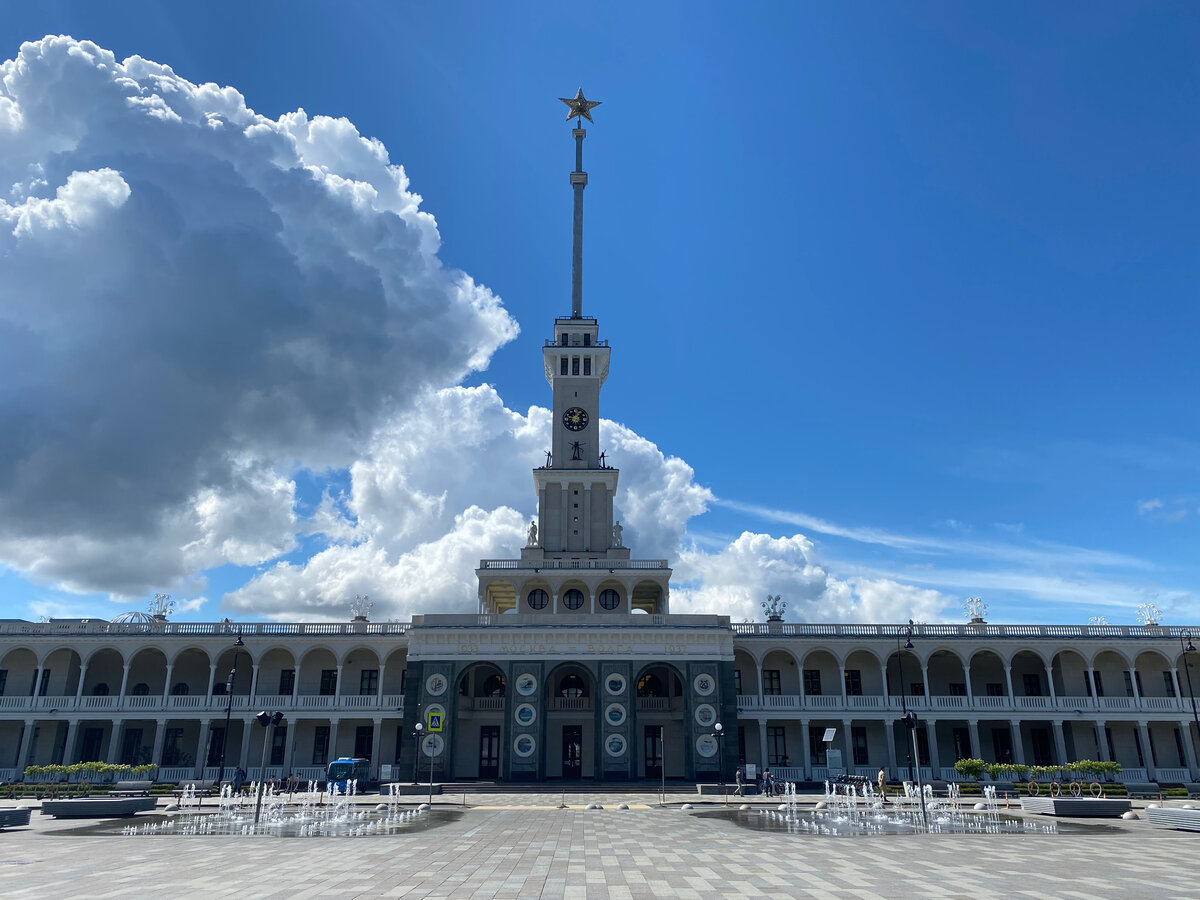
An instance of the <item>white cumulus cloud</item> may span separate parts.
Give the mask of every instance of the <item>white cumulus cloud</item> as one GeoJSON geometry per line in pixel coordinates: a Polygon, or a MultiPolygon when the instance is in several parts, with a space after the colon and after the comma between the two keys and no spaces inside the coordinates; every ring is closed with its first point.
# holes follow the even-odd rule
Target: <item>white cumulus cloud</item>
{"type": "Polygon", "coordinates": [[[0,64],[0,185],[13,185],[0,210],[0,370],[0,559],[30,577],[72,589],[140,593],[189,579],[199,566],[267,561],[294,546],[291,475],[301,468],[340,469],[358,460],[358,449],[416,398],[481,368],[518,329],[495,296],[464,273],[442,268],[436,222],[380,142],[364,136],[348,121],[293,112],[274,120],[256,114],[234,88],[188,82],[165,65],[134,56],[122,61],[94,43],[59,36],[23,44],[16,58],[0,64]]]}

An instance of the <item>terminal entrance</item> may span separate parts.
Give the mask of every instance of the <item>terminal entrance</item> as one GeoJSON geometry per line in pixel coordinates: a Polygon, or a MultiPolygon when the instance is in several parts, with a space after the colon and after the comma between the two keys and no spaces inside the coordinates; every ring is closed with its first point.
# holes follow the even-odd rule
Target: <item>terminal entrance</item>
{"type": "Polygon", "coordinates": [[[480,726],[479,779],[497,778],[499,774],[499,726],[480,726]]]}
{"type": "Polygon", "coordinates": [[[644,770],[646,778],[661,778],[663,774],[663,759],[662,730],[660,726],[647,724],[644,728],[644,770]]]}
{"type": "Polygon", "coordinates": [[[562,735],[562,779],[567,780],[580,780],[582,771],[582,726],[575,725],[563,726],[562,735]]]}

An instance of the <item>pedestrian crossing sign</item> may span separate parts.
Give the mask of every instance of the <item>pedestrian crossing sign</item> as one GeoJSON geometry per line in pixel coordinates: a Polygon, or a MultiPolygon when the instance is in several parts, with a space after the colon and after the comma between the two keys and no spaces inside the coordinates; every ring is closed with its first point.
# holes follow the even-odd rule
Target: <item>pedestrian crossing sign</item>
{"type": "Polygon", "coordinates": [[[443,729],[443,713],[432,712],[428,714],[428,730],[431,732],[441,732],[443,729]]]}

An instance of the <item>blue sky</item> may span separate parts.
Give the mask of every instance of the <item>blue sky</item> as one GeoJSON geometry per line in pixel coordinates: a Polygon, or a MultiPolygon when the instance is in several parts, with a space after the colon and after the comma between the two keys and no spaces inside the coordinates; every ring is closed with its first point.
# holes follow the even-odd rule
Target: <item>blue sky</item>
{"type": "MultiPolygon", "coordinates": [[[[962,597],[984,596],[993,621],[1133,623],[1139,602],[1155,602],[1169,622],[1197,621],[1200,498],[1195,341],[1200,270],[1200,129],[1194,113],[1200,76],[1200,11],[1186,3],[918,4],[603,4],[355,3],[109,4],[10,4],[0,22],[0,58],[14,58],[22,41],[60,33],[170,66],[184,80],[234,86],[254,111],[272,120],[295,110],[348,119],[362,135],[379,139],[437,222],[442,265],[464,271],[499,297],[521,334],[493,349],[485,370],[442,375],[438,386],[491,384],[511,412],[549,403],[537,348],[569,304],[571,136],[557,97],[583,90],[600,101],[586,144],[585,306],[615,347],[602,413],[688,465],[711,499],[680,528],[680,596],[707,610],[736,593],[738,564],[748,593],[729,610],[740,619],[751,594],[802,592],[799,570],[815,564],[858,596],[858,613],[957,620],[962,597]],[[730,554],[743,532],[781,540],[804,534],[812,551],[770,545],[763,556],[730,554]],[[938,592],[918,604],[891,584],[938,592]],[[769,571],[786,559],[790,573],[773,583],[769,571]]],[[[283,560],[300,568],[337,538],[301,527],[275,550],[162,571],[157,587],[196,601],[186,615],[302,615],[339,603],[329,582],[224,599],[283,560]],[[291,590],[319,600],[295,608],[277,600],[291,590]]],[[[153,592],[150,577],[94,578],[43,559],[71,551],[50,541],[1,554],[0,615],[109,613],[153,592]]],[[[323,496],[350,492],[352,456],[305,448],[272,457],[273,471],[295,482],[294,505],[302,524],[323,496]]],[[[824,581],[796,617],[820,618],[836,592],[824,581]]],[[[395,584],[364,579],[362,590],[382,599],[395,584]]],[[[486,503],[532,512],[532,496],[486,503]]],[[[395,562],[415,544],[387,547],[395,562]]]]}

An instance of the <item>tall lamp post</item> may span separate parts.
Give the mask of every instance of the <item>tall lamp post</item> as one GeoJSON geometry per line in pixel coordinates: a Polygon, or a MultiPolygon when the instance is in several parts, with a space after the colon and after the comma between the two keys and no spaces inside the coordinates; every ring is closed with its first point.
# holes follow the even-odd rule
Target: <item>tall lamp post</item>
{"type": "Polygon", "coordinates": [[[897,635],[897,655],[902,698],[902,714],[909,737],[907,743],[908,765],[910,780],[915,782],[920,803],[923,821],[927,827],[927,815],[923,787],[920,776],[920,764],[916,733],[917,719],[916,712],[907,710],[907,695],[904,681],[903,658],[902,651],[915,649],[911,639],[914,632],[914,622],[910,619],[908,625],[899,629],[897,635]],[[901,635],[906,638],[903,648],[899,645],[901,635]],[[914,756],[918,757],[916,762],[915,779],[913,760],[914,756]]]}
{"type": "Polygon", "coordinates": [[[263,748],[256,797],[254,824],[258,824],[260,819],[262,798],[265,784],[265,772],[267,764],[267,755],[273,728],[278,726],[282,722],[284,717],[282,712],[269,713],[262,711],[255,716],[258,723],[266,729],[264,733],[263,748]]]}
{"type": "Polygon", "coordinates": [[[718,721],[714,726],[714,736],[716,739],[718,750],[719,782],[724,798],[724,804],[728,806],[728,796],[726,790],[725,777],[723,761],[723,740],[724,734],[723,725],[718,721]]]}
{"type": "Polygon", "coordinates": [[[1193,714],[1197,730],[1197,740],[1200,740],[1200,716],[1197,712],[1197,704],[1190,676],[1190,664],[1187,653],[1197,652],[1191,640],[1190,632],[1184,631],[1180,636],[1181,650],[1183,657],[1185,672],[1193,714]]]}
{"type": "Polygon", "coordinates": [[[244,647],[240,628],[234,645],[235,649],[235,654],[232,667],[226,685],[227,704],[225,724],[222,740],[219,772],[217,782],[217,790],[220,791],[222,786],[225,767],[225,760],[230,728],[232,704],[232,691],[237,669],[237,665],[240,649],[244,647]]]}
{"type": "Polygon", "coordinates": [[[413,779],[412,783],[414,787],[418,785],[418,769],[419,757],[421,750],[421,736],[423,732],[423,723],[417,722],[414,727],[414,736],[415,738],[414,749],[413,779]]]}

